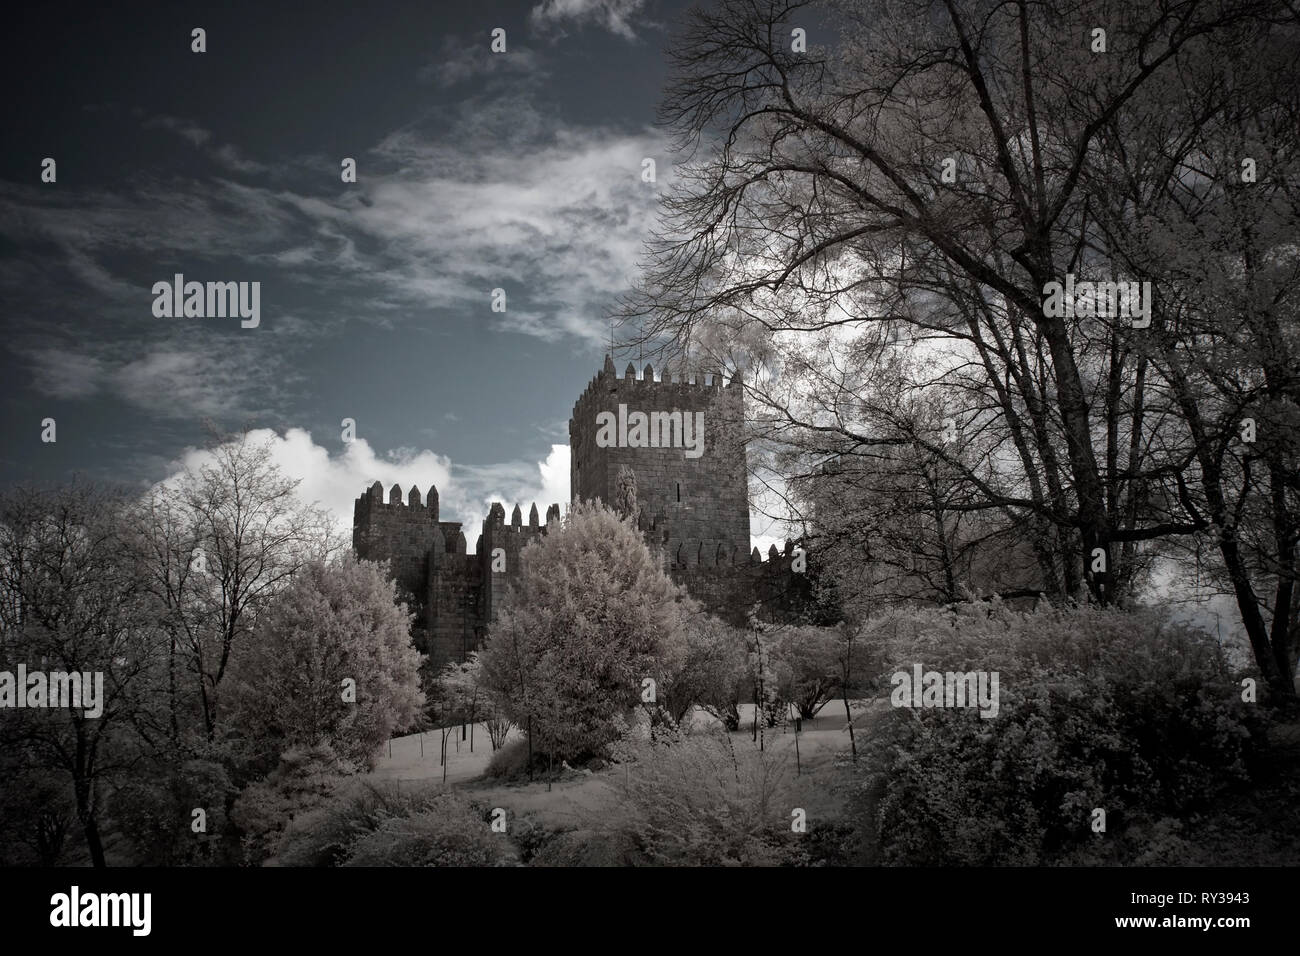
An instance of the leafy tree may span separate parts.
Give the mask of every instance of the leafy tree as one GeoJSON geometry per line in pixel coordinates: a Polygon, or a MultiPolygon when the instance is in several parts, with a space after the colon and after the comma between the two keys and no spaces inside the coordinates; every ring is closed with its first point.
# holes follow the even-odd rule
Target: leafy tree
{"type": "Polygon", "coordinates": [[[309,747],[292,747],[281,756],[276,767],[265,778],[246,786],[232,806],[231,816],[239,832],[242,855],[245,862],[259,864],[276,853],[287,826],[293,821],[307,815],[324,805],[351,780],[355,780],[356,766],[338,756],[327,743],[309,747]]]}
{"type": "MultiPolygon", "coordinates": [[[[132,767],[139,735],[158,727],[155,713],[165,635],[153,624],[140,570],[140,560],[127,531],[128,500],[121,494],[93,484],[79,483],[48,489],[19,487],[0,494],[0,670],[13,673],[21,663],[31,671],[77,673],[103,686],[96,713],[90,713],[89,699],[83,708],[0,709],[0,743],[12,773],[53,771],[70,785],[77,818],[93,866],[105,866],[103,830],[105,792],[132,767]]],[[[58,820],[37,820],[45,830],[43,854],[53,853],[59,840],[58,820]]]]}
{"type": "Polygon", "coordinates": [[[518,588],[494,625],[482,655],[485,683],[501,711],[527,732],[540,751],[560,760],[600,752],[617,738],[617,720],[639,705],[645,677],[664,684],[679,670],[687,651],[682,624],[682,593],[663,571],[632,524],[598,503],[577,503],[559,525],[524,550],[518,588]]]}
{"type": "Polygon", "coordinates": [[[778,655],[775,625],[760,620],[751,613],[748,628],[745,632],[746,642],[746,676],[753,708],[752,737],[761,750],[765,749],[765,729],[776,726],[782,719],[788,702],[781,694],[783,684],[788,688],[792,680],[788,664],[778,655]]]}
{"type": "Polygon", "coordinates": [[[740,719],[738,705],[747,675],[745,635],[717,618],[701,613],[688,616],[685,631],[687,651],[684,665],[659,698],[674,723],[680,723],[689,713],[692,707],[697,706],[721,721],[728,730],[738,729],[740,719]]]}
{"type": "Polygon", "coordinates": [[[61,773],[6,760],[0,767],[6,784],[0,791],[0,866],[37,865],[49,867],[62,863],[69,834],[74,833],[77,822],[76,810],[67,778],[61,773]]]}
{"type": "MultiPolygon", "coordinates": [[[[470,727],[469,735],[471,750],[473,745],[472,729],[488,697],[482,685],[482,669],[478,654],[474,652],[464,661],[449,661],[428,679],[426,686],[427,715],[432,724],[440,732],[440,764],[443,769],[443,780],[445,784],[448,765],[448,742],[453,738],[459,725],[464,740],[466,724],[470,727]]],[[[432,662],[426,659],[423,669],[427,673],[432,662]]]]}
{"type": "Polygon", "coordinates": [[[346,555],[331,562],[306,564],[259,619],[255,639],[241,644],[232,664],[235,685],[230,723],[257,762],[271,765],[289,748],[329,744],[340,759],[371,766],[379,746],[396,731],[410,726],[424,705],[418,674],[420,659],[410,640],[408,610],[396,601],[395,587],[381,566],[346,555]]]}
{"type": "Polygon", "coordinates": [[[435,725],[442,727],[450,721],[470,724],[469,741],[473,750],[473,727],[480,719],[487,728],[492,750],[498,750],[514,725],[512,721],[500,712],[484,685],[482,660],[479,652],[471,652],[465,661],[447,663],[433,681],[431,692],[427,695],[434,710],[435,725]]]}
{"type": "Polygon", "coordinates": [[[779,688],[780,695],[796,707],[800,718],[814,719],[824,706],[835,696],[841,685],[840,659],[842,653],[839,636],[835,631],[814,627],[790,627],[780,631],[776,638],[776,653],[786,666],[785,681],[779,688]]]}

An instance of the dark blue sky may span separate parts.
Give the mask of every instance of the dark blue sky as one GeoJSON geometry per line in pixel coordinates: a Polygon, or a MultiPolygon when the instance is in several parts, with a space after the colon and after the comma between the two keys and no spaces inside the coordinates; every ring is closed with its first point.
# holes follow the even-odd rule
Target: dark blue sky
{"type": "Polygon", "coordinates": [[[65,479],[75,472],[131,483],[159,480],[203,437],[202,420],[275,430],[281,462],[336,510],[373,479],[448,483],[443,503],[465,521],[481,518],[484,498],[567,494],[566,424],[572,405],[603,358],[604,312],[627,285],[653,217],[656,187],[641,182],[642,158],[656,158],[661,189],[672,175],[665,136],[652,125],[667,74],[662,49],[681,8],[664,0],[426,3],[319,3],[282,11],[257,3],[135,5],[109,11],[44,4],[11,13],[4,59],[6,148],[0,160],[0,292],[5,326],[0,355],[4,427],[0,480],[65,479]],[[151,285],[179,272],[196,281],[260,281],[261,325],[249,330],[232,318],[156,318],[151,285]],[[344,448],[339,422],[353,417],[363,444],[344,448]],[[358,161],[358,183],[339,181],[343,157],[358,161]],[[507,53],[490,52],[490,31],[506,29],[507,53]],[[40,421],[57,420],[57,443],[42,444],[40,421]],[[44,157],[57,161],[57,183],[39,181],[44,157]],[[190,52],[194,27],[206,29],[207,53],[190,52]],[[490,291],[507,291],[507,313],[491,312],[490,291]]]}

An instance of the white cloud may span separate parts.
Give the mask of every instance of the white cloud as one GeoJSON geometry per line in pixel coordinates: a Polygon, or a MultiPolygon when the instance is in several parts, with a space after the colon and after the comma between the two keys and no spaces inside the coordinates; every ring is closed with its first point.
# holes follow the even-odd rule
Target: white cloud
{"type": "MultiPolygon", "coordinates": [[[[511,134],[497,134],[495,120],[481,129],[469,130],[452,145],[404,132],[381,143],[374,151],[390,162],[401,163],[401,174],[372,176],[366,192],[367,203],[346,211],[347,228],[357,228],[382,241],[389,268],[377,275],[398,295],[420,301],[485,307],[492,287],[522,287],[527,302],[490,317],[510,329],[550,341],[570,335],[600,343],[606,333],[598,317],[634,279],[644,238],[654,224],[659,190],[641,181],[642,159],[662,154],[662,137],[653,130],[630,132],[560,127],[543,142],[517,143],[511,134]]],[[[671,170],[660,167],[661,189],[671,170]]]]}
{"type": "Polygon", "coordinates": [[[567,22],[583,25],[593,23],[615,34],[631,40],[636,36],[630,21],[644,7],[644,0],[544,0],[532,9],[530,17],[533,24],[542,29],[553,28],[567,22]]]}
{"type": "MultiPolygon", "coordinates": [[[[77,302],[88,287],[124,321],[138,316],[149,287],[137,277],[125,282],[106,263],[136,252],[167,263],[189,256],[236,259],[259,269],[276,268],[284,281],[338,290],[337,301],[364,300],[370,322],[392,309],[474,309],[500,327],[551,342],[570,336],[599,344],[607,333],[599,318],[636,277],[645,236],[655,225],[659,193],[673,181],[662,134],[655,130],[573,126],[517,98],[466,102],[448,128],[445,116],[393,132],[366,152],[364,181],[352,188],[317,195],[219,178],[207,182],[145,179],[120,191],[90,190],[52,194],[0,183],[0,236],[19,245],[55,244],[78,283],[56,285],[39,272],[23,285],[42,300],[77,302]],[[507,313],[486,312],[490,291],[501,286],[511,292],[507,313]],[[658,158],[658,184],[641,182],[642,159],[658,158]]],[[[205,143],[208,154],[231,168],[249,171],[258,167],[231,147],[205,143]]],[[[18,281],[13,263],[0,267],[0,279],[18,281]]],[[[50,343],[24,341],[27,349],[50,343]]],[[[121,340],[105,333],[105,345],[121,340]]]]}
{"type": "MultiPolygon", "coordinates": [[[[566,504],[569,499],[569,446],[556,444],[543,462],[516,461],[487,466],[456,466],[445,456],[428,449],[399,449],[380,455],[363,439],[354,440],[335,453],[316,443],[307,429],[291,428],[282,435],[270,429],[251,430],[248,440],[255,444],[269,443],[273,460],[285,476],[300,480],[297,492],[304,502],[314,502],[334,516],[338,529],[350,538],[354,502],[377,480],[383,485],[385,502],[393,483],[401,487],[403,502],[414,485],[425,498],[431,484],[438,488],[441,520],[462,522],[469,549],[473,548],[491,501],[503,501],[508,517],[515,503],[520,504],[526,521],[529,505],[536,501],[541,519],[550,503],[566,504]]],[[[196,470],[212,458],[210,450],[191,448],[176,462],[167,481],[187,468],[196,470]]]]}
{"type": "MultiPolygon", "coordinates": [[[[405,502],[412,486],[418,487],[424,500],[431,484],[438,488],[441,521],[460,521],[472,552],[491,503],[502,502],[508,521],[517,503],[526,523],[531,504],[537,504],[539,520],[544,523],[547,507],[557,503],[566,512],[570,498],[570,446],[556,443],[541,462],[518,460],[483,466],[457,465],[445,456],[428,449],[400,448],[380,455],[363,439],[357,439],[334,452],[316,442],[306,429],[290,428],[282,435],[268,428],[249,431],[249,441],[255,444],[270,443],[272,459],[285,476],[300,480],[297,493],[304,502],[314,503],[334,516],[338,530],[350,541],[354,502],[377,481],[381,482],[386,502],[392,485],[398,484],[405,502]]],[[[753,535],[750,545],[759,547],[765,561],[770,544],[783,550],[785,539],[774,522],[751,511],[751,526],[765,533],[753,535]]],[[[213,458],[207,449],[190,449],[171,465],[165,482],[172,480],[187,468],[196,470],[213,458]]]]}

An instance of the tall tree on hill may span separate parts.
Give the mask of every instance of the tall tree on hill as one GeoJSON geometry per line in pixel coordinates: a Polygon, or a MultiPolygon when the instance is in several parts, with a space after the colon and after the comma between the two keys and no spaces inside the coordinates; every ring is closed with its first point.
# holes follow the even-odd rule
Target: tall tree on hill
{"type": "Polygon", "coordinates": [[[395,732],[410,728],[424,704],[419,678],[420,657],[410,638],[408,609],[397,601],[395,587],[382,566],[346,555],[331,562],[317,561],[304,565],[258,621],[254,639],[237,646],[232,659],[228,725],[239,732],[251,756],[267,770],[274,768],[284,751],[327,745],[338,757],[360,767],[370,767],[379,748],[395,732]]]}
{"type": "Polygon", "coordinates": [[[1297,44],[1297,10],[1281,0],[1199,0],[1142,7],[1105,0],[1036,3],[989,0],[725,0],[695,13],[671,50],[677,70],[662,113],[689,156],[663,204],[664,220],[637,291],[620,311],[642,324],[636,340],[659,352],[691,352],[697,361],[750,366],[759,434],[813,462],[910,448],[937,459],[956,477],[959,507],[1029,531],[1046,594],[1055,599],[1121,600],[1145,556],[1212,536],[1263,674],[1280,697],[1294,697],[1296,535],[1294,448],[1283,437],[1295,402],[1294,334],[1300,279],[1292,237],[1297,232],[1297,79],[1286,66],[1297,44]],[[1102,287],[1056,309],[1050,283],[1139,283],[1127,310],[1102,287]],[[1240,451],[1231,438],[1248,405],[1267,418],[1274,444],[1240,451]],[[805,50],[791,31],[831,41],[805,50]]]}
{"type": "Polygon", "coordinates": [[[669,579],[634,527],[605,505],[578,502],[558,526],[529,545],[521,554],[522,567],[514,595],[500,614],[481,655],[484,683],[503,713],[528,732],[540,752],[561,759],[601,752],[617,738],[619,724],[641,703],[646,678],[666,686],[687,657],[682,618],[685,605],[683,592],[669,579]]]}
{"type": "Polygon", "coordinates": [[[325,511],[300,501],[296,491],[299,481],[286,477],[272,459],[270,447],[245,432],[235,436],[215,436],[205,455],[177,478],[155,488],[140,509],[141,536],[150,556],[145,582],[159,604],[170,638],[169,674],[173,732],[178,739],[189,720],[187,701],[193,703],[201,734],[212,739],[219,719],[219,692],[235,649],[251,635],[258,615],[306,563],[327,558],[343,548],[325,511]]]}

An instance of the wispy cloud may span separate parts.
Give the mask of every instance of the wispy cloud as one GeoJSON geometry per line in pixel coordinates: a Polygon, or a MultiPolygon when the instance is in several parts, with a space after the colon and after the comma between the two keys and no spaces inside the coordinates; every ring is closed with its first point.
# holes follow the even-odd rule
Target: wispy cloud
{"type": "Polygon", "coordinates": [[[503,78],[516,85],[523,79],[541,82],[548,74],[537,51],[508,43],[506,52],[492,52],[490,45],[490,34],[485,32],[480,36],[471,37],[459,36],[446,36],[435,59],[418,72],[418,78],[423,82],[430,82],[442,87],[451,87],[481,78],[503,78]]]}
{"type": "Polygon", "coordinates": [[[25,361],[37,393],[62,399],[110,395],[167,417],[261,414],[294,389],[293,344],[327,337],[350,323],[399,324],[434,312],[479,317],[493,328],[553,342],[569,339],[591,346],[604,341],[603,312],[631,281],[670,168],[660,165],[658,186],[641,181],[643,158],[664,156],[663,138],[651,128],[618,129],[573,125],[537,106],[528,95],[501,97],[482,94],[390,133],[359,154],[359,182],[352,186],[320,172],[321,157],[301,157],[288,163],[304,175],[271,177],[196,122],[164,116],[145,121],[250,174],[246,181],[149,173],[112,189],[0,183],[0,238],[25,253],[0,258],[0,285],[10,303],[8,347],[25,361]],[[263,327],[246,335],[203,326],[204,320],[157,320],[150,313],[152,284],[178,271],[201,281],[263,280],[263,327]],[[295,287],[320,305],[309,320],[284,312],[295,287]],[[507,290],[507,312],[491,312],[491,292],[507,290]]]}
{"type": "Polygon", "coordinates": [[[264,173],[268,167],[247,157],[233,144],[225,143],[210,149],[205,148],[214,138],[213,133],[191,120],[164,115],[147,118],[142,125],[147,129],[165,129],[189,141],[196,147],[204,150],[206,154],[222,167],[232,171],[247,174],[264,173]]]}
{"type": "Polygon", "coordinates": [[[162,115],[148,118],[142,124],[145,129],[166,129],[188,140],[197,147],[203,147],[212,137],[212,133],[192,121],[174,117],[162,115]]]}
{"type": "Polygon", "coordinates": [[[41,394],[58,399],[76,399],[90,397],[100,392],[104,364],[94,356],[74,353],[55,348],[39,348],[31,350],[25,355],[29,362],[35,388],[41,394]]]}
{"type": "Polygon", "coordinates": [[[252,335],[197,333],[190,335],[179,333],[151,343],[137,341],[62,343],[16,348],[17,354],[27,362],[31,388],[39,395],[57,399],[85,399],[104,395],[125,402],[155,417],[171,419],[243,419],[272,414],[298,376],[279,351],[267,348],[252,335]]]}
{"type": "Polygon", "coordinates": [[[544,0],[532,8],[529,20],[541,30],[555,29],[567,24],[583,25],[592,24],[629,40],[637,38],[631,21],[645,6],[644,0],[544,0]]]}

